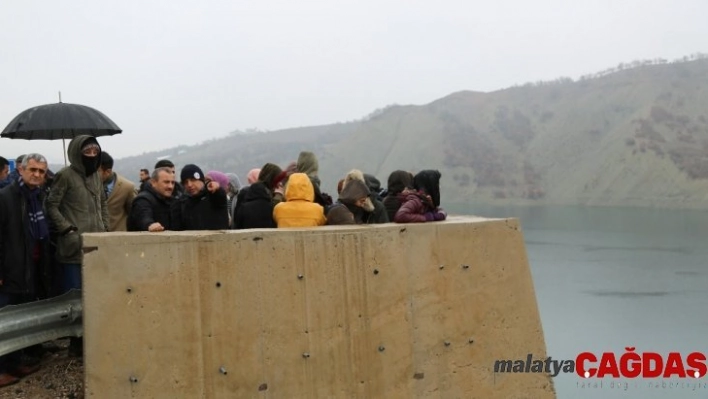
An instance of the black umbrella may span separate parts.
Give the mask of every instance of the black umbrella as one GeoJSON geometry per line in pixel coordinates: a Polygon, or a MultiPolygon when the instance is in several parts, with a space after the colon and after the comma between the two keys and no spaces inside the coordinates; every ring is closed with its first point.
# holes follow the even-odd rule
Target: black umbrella
{"type": "MultiPolygon", "coordinates": [[[[42,105],[25,110],[15,117],[0,134],[0,137],[15,139],[40,140],[71,139],[79,135],[104,136],[117,134],[123,132],[113,121],[100,111],[88,106],[58,102],[60,103],[42,105]]],[[[66,147],[64,143],[65,165],[66,163],[66,147]]]]}

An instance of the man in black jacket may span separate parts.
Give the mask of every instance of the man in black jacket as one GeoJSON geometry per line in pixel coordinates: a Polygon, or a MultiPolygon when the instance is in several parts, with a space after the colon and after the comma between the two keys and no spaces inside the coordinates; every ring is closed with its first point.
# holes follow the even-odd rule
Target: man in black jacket
{"type": "Polygon", "coordinates": [[[215,181],[207,181],[201,169],[197,165],[189,164],[181,170],[181,181],[185,191],[184,195],[175,202],[172,207],[172,229],[177,231],[184,230],[220,230],[229,228],[226,191],[215,181]]]}
{"type": "Polygon", "coordinates": [[[132,203],[131,212],[128,218],[128,231],[141,231],[158,232],[166,230],[172,230],[171,215],[171,207],[173,200],[173,192],[175,185],[174,173],[167,167],[162,167],[153,171],[150,180],[146,181],[141,192],[135,198],[132,203]]]}
{"type": "MultiPolygon", "coordinates": [[[[0,191],[0,307],[25,303],[34,301],[41,297],[46,297],[49,292],[51,281],[50,271],[49,226],[45,216],[43,185],[48,168],[46,159],[42,154],[27,154],[18,168],[18,178],[0,191]]],[[[0,357],[0,387],[18,382],[20,378],[36,372],[40,366],[21,364],[21,350],[0,357]]]]}

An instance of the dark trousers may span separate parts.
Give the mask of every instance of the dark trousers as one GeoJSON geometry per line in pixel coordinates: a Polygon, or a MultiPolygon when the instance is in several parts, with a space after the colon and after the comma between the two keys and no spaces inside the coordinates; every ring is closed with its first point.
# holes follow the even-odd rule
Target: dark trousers
{"type": "MultiPolygon", "coordinates": [[[[0,356],[0,375],[20,366],[21,364],[23,350],[19,350],[8,354],[0,356]]],[[[24,294],[0,293],[0,308],[10,305],[18,305],[30,302],[34,300],[33,296],[24,294]]]]}
{"type": "Polygon", "coordinates": [[[82,289],[82,275],[81,264],[73,264],[65,263],[61,264],[62,268],[63,291],[67,292],[72,289],[82,289]]]}

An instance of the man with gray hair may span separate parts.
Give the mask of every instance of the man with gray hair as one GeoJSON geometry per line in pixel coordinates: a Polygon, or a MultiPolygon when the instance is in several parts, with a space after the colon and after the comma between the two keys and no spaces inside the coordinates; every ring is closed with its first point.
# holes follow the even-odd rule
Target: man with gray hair
{"type": "MultiPolygon", "coordinates": [[[[49,237],[50,232],[44,209],[44,193],[42,189],[48,169],[46,157],[33,153],[25,156],[18,168],[18,177],[8,186],[0,190],[0,307],[31,302],[48,296],[51,284],[51,261],[49,237]]],[[[18,382],[20,378],[35,372],[39,369],[38,365],[22,364],[22,350],[0,357],[0,387],[18,382]]]]}

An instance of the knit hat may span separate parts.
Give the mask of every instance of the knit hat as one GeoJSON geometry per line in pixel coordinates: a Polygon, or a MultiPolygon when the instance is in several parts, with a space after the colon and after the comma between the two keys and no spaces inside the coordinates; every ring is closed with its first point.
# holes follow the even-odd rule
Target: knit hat
{"type": "Polygon", "coordinates": [[[218,171],[211,171],[207,172],[206,177],[212,180],[217,182],[221,188],[225,191],[227,191],[229,182],[229,179],[226,174],[223,173],[218,171]]]}
{"type": "Polygon", "coordinates": [[[95,140],[87,140],[81,149],[82,153],[83,152],[90,149],[94,149],[98,151],[102,151],[100,147],[95,140]]]}
{"type": "Polygon", "coordinates": [[[180,174],[181,182],[183,182],[190,178],[200,180],[203,182],[205,181],[205,176],[201,169],[197,166],[193,164],[188,164],[183,167],[180,174]]]}

